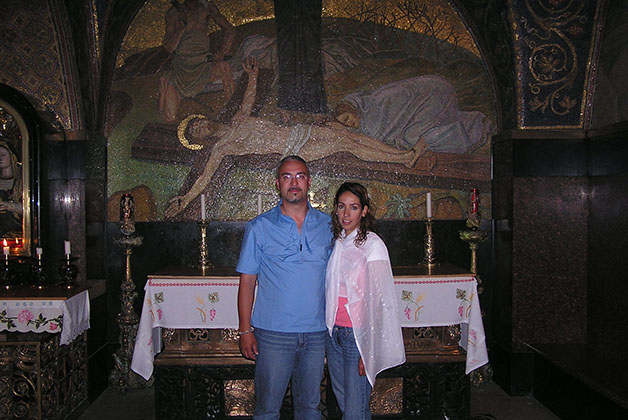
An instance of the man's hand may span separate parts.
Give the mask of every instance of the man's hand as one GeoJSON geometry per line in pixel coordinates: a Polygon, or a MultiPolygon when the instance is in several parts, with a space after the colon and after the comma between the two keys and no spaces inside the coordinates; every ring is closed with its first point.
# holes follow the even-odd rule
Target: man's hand
{"type": "Polygon", "coordinates": [[[248,73],[249,77],[249,79],[256,80],[257,80],[258,75],[259,71],[259,66],[257,58],[253,56],[247,56],[245,60],[242,62],[244,71],[248,73]]]}
{"type": "Polygon", "coordinates": [[[240,336],[239,340],[239,344],[240,350],[243,356],[248,359],[252,360],[256,360],[256,356],[258,355],[257,342],[255,336],[251,333],[247,333],[240,336]]]}
{"type": "Polygon", "coordinates": [[[183,196],[176,196],[175,197],[168,201],[168,206],[165,211],[165,214],[166,218],[172,218],[178,214],[186,207],[182,205],[183,196]]]}
{"type": "Polygon", "coordinates": [[[358,367],[359,375],[362,376],[366,376],[366,372],[365,369],[364,364],[361,357],[360,358],[358,362],[358,367]]]}

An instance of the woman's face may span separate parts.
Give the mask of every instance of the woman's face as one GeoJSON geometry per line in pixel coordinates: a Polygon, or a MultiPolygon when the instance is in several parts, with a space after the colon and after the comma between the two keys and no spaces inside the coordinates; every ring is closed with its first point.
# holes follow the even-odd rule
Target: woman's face
{"type": "Polygon", "coordinates": [[[0,169],[3,169],[11,167],[11,159],[10,152],[4,147],[0,147],[0,169]]]}
{"type": "Polygon", "coordinates": [[[337,116],[337,121],[346,126],[352,128],[356,129],[359,128],[360,124],[360,119],[356,113],[352,112],[345,112],[337,116]]]}
{"type": "Polygon", "coordinates": [[[358,196],[348,191],[346,191],[339,196],[336,211],[337,216],[340,224],[344,230],[346,235],[348,235],[354,231],[360,224],[361,218],[365,216],[368,210],[368,206],[362,207],[358,196]]]}

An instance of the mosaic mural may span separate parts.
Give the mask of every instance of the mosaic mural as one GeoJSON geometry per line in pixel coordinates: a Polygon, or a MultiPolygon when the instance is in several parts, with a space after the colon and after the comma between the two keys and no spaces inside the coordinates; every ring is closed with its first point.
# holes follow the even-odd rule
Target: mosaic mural
{"type": "Polygon", "coordinates": [[[590,65],[593,53],[592,34],[597,24],[599,3],[595,0],[526,0],[512,3],[516,18],[515,23],[516,48],[518,65],[517,72],[520,81],[519,128],[585,128],[585,109],[589,88],[588,83],[592,69],[590,65]]]}
{"type": "MultiPolygon", "coordinates": [[[[274,10],[272,1],[235,1],[149,0],[131,25],[119,54],[107,112],[108,162],[108,193],[112,210],[124,191],[135,196],[138,220],[194,220],[200,217],[200,193],[206,194],[208,216],[215,220],[247,220],[277,203],[273,169],[283,154],[299,154],[310,163],[313,177],[310,199],[313,206],[329,211],[337,187],[346,180],[356,180],[367,185],[377,207],[377,218],[404,220],[425,218],[425,193],[430,190],[436,219],[461,219],[467,216],[467,198],[471,187],[482,190],[481,216],[490,219],[490,136],[496,128],[495,100],[488,73],[472,38],[452,6],[444,0],[414,1],[324,1],[318,10],[274,10]]],[[[117,220],[117,211],[109,211],[109,220],[117,220]]]]}

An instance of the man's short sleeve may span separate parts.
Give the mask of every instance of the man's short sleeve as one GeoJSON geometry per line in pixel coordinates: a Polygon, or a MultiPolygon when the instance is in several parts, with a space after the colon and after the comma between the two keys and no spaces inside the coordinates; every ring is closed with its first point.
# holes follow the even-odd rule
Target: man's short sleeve
{"type": "Polygon", "coordinates": [[[259,229],[256,229],[256,225],[253,220],[246,225],[238,262],[236,268],[237,272],[245,274],[258,274],[260,262],[260,245],[258,242],[259,235],[257,234],[259,229]]]}

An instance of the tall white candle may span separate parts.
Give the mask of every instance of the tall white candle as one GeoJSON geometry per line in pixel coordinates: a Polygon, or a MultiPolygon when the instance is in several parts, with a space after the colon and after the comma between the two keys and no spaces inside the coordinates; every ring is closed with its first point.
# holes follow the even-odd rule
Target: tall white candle
{"type": "Polygon", "coordinates": [[[204,220],[206,219],[206,199],[205,194],[201,194],[201,219],[204,220]]]}
{"type": "Polygon", "coordinates": [[[66,240],[65,242],[64,240],[64,248],[66,256],[71,254],[71,245],[70,241],[66,240]]]}
{"type": "Polygon", "coordinates": [[[432,216],[432,209],[431,196],[431,192],[427,192],[426,197],[426,204],[427,218],[431,218],[432,216]]]}
{"type": "Polygon", "coordinates": [[[257,199],[257,215],[260,215],[262,212],[262,195],[260,194],[258,194],[257,199]]]}

